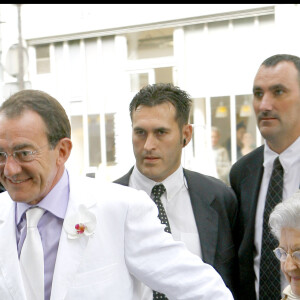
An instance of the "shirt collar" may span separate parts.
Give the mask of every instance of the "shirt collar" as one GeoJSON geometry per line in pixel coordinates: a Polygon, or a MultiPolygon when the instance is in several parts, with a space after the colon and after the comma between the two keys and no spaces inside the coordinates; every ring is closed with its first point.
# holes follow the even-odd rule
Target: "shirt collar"
{"type": "Polygon", "coordinates": [[[165,187],[167,192],[166,196],[168,201],[172,200],[173,199],[175,195],[177,195],[184,185],[186,186],[185,181],[185,179],[182,166],[180,166],[175,172],[165,179],[162,183],[163,183],[165,187]]]}
{"type": "MultiPolygon", "coordinates": [[[[296,163],[300,160],[300,156],[298,155],[300,152],[300,138],[299,136],[293,144],[292,144],[286,149],[281,153],[280,152],[279,157],[280,161],[285,173],[287,173],[290,168],[296,163]]],[[[268,145],[265,140],[264,155],[264,168],[268,169],[272,169],[274,160],[278,155],[279,154],[275,152],[270,149],[268,145]]]]}
{"type": "Polygon", "coordinates": [[[286,299],[294,300],[292,299],[296,300],[299,300],[300,298],[300,297],[296,295],[292,292],[291,285],[288,285],[283,291],[283,295],[287,295],[289,297],[286,299]]]}
{"type": "MultiPolygon", "coordinates": [[[[186,186],[186,182],[183,171],[183,167],[180,165],[178,169],[164,180],[160,183],[164,184],[164,185],[166,189],[166,196],[167,200],[171,200],[178,192],[182,187],[182,186],[186,186]]],[[[131,186],[134,188],[144,190],[150,197],[152,189],[158,182],[156,182],[143,175],[138,169],[135,164],[130,179],[131,186]]]]}
{"type": "MultiPolygon", "coordinates": [[[[65,215],[67,208],[69,196],[69,179],[67,170],[65,168],[63,175],[57,183],[51,190],[38,204],[38,206],[50,212],[57,217],[63,219],[65,215]]],[[[19,224],[24,213],[31,205],[26,203],[16,202],[16,224],[19,224]]]]}

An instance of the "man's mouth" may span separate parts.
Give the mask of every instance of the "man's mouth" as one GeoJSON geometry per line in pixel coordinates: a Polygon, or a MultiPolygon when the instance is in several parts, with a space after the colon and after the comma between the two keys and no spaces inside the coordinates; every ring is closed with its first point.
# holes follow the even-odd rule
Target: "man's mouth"
{"type": "Polygon", "coordinates": [[[29,179],[20,180],[8,179],[7,177],[8,182],[14,184],[19,184],[27,181],[29,179]]]}
{"type": "Polygon", "coordinates": [[[259,120],[273,120],[278,118],[272,117],[263,117],[259,120]]]}
{"type": "Polygon", "coordinates": [[[260,114],[259,112],[258,119],[259,123],[261,121],[268,121],[277,120],[278,118],[279,117],[273,114],[274,113],[265,112],[261,112],[260,114]]]}
{"type": "Polygon", "coordinates": [[[149,161],[154,161],[160,159],[158,157],[150,156],[146,156],[145,155],[144,160],[149,161]]]}

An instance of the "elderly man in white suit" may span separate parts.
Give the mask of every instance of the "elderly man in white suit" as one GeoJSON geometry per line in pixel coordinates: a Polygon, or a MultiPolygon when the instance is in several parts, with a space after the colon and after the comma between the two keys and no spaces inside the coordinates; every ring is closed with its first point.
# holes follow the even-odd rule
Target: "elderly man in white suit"
{"type": "MultiPolygon", "coordinates": [[[[11,96],[0,108],[0,180],[7,192],[0,193],[0,299],[29,300],[49,300],[76,299],[139,300],[139,281],[164,294],[170,299],[198,300],[203,299],[225,300],[234,299],[219,275],[210,265],[203,263],[199,257],[189,252],[181,242],[175,242],[170,234],[164,232],[164,227],[157,218],[158,211],[155,205],[145,192],[107,182],[101,186],[94,179],[85,177],[76,178],[64,167],[72,148],[70,125],[66,113],[57,100],[42,91],[32,90],[23,90],[11,96]],[[34,299],[36,282],[30,283],[31,278],[24,278],[20,257],[22,257],[22,247],[26,238],[26,211],[35,207],[41,208],[44,212],[37,226],[42,244],[44,278],[41,295],[34,299]],[[32,287],[30,295],[28,285],[32,287]]],[[[35,255],[29,258],[34,261],[35,255]]]]}

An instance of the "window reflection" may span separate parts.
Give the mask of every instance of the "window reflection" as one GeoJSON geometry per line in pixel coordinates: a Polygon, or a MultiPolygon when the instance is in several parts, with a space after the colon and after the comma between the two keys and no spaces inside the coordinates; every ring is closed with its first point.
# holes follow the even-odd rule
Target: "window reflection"
{"type": "Polygon", "coordinates": [[[211,128],[211,140],[212,152],[216,169],[216,171],[218,178],[228,185],[229,185],[229,173],[231,165],[227,149],[223,146],[221,145],[220,140],[221,136],[221,132],[220,128],[213,126],[211,128]]]}
{"type": "Polygon", "coordinates": [[[231,142],[230,107],[230,97],[228,96],[225,96],[221,97],[212,97],[211,100],[211,125],[217,128],[221,131],[219,131],[218,145],[225,147],[228,153],[228,154],[230,158],[231,148],[231,142]]]}
{"type": "Polygon", "coordinates": [[[237,159],[250,152],[257,147],[256,142],[256,120],[252,105],[252,95],[238,95],[235,97],[236,101],[236,112],[237,134],[237,147],[239,147],[239,151],[237,153],[237,159]]]}
{"type": "Polygon", "coordinates": [[[191,167],[193,170],[217,177],[229,185],[228,175],[231,165],[238,159],[252,151],[260,144],[257,135],[256,119],[252,104],[252,95],[237,95],[232,97],[228,96],[224,96],[193,99],[193,104],[191,112],[190,121],[193,125],[193,135],[191,143],[193,155],[195,162],[191,167]],[[233,103],[234,107],[230,107],[233,103]]]}

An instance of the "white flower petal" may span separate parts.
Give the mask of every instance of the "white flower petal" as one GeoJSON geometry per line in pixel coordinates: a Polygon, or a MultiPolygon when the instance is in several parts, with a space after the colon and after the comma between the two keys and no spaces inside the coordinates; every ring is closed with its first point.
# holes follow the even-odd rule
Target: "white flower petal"
{"type": "Polygon", "coordinates": [[[82,205],[81,204],[78,208],[78,212],[77,213],[70,216],[66,219],[64,221],[63,226],[67,233],[69,239],[74,239],[78,238],[82,235],[90,236],[94,234],[94,231],[96,227],[96,216],[92,212],[88,210],[86,206],[82,205]],[[78,233],[75,226],[78,224],[82,224],[86,227],[85,228],[83,233],[78,233]]]}

